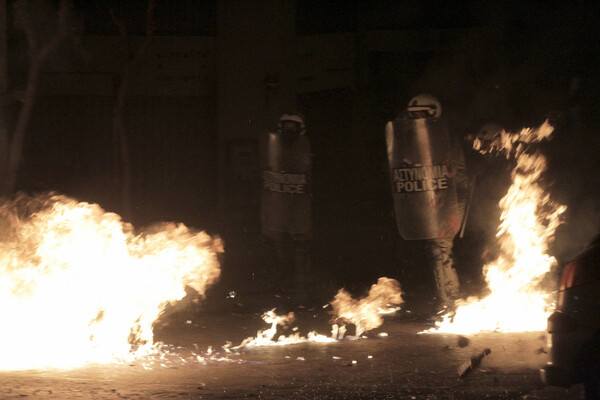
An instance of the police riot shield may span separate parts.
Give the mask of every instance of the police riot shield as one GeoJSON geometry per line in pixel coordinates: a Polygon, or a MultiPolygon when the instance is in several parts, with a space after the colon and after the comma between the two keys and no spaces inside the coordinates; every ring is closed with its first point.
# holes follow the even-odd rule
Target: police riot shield
{"type": "Polygon", "coordinates": [[[423,118],[419,119],[399,118],[386,124],[386,137],[388,158],[397,228],[402,238],[406,240],[453,238],[459,229],[461,221],[457,199],[456,184],[455,146],[442,118],[423,118]]]}
{"type": "Polygon", "coordinates": [[[312,227],[311,205],[312,201],[311,180],[311,157],[310,144],[308,138],[303,135],[286,136],[280,133],[269,133],[262,136],[260,144],[261,152],[261,220],[262,232],[265,236],[276,239],[287,233],[296,236],[300,235],[306,238],[311,235],[312,227]]]}

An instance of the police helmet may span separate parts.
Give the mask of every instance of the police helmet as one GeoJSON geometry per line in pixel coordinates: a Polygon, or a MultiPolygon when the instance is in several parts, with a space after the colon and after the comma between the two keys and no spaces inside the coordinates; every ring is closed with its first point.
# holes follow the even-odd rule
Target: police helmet
{"type": "Polygon", "coordinates": [[[434,96],[429,94],[419,94],[411,99],[408,104],[407,111],[410,118],[415,119],[431,117],[437,118],[441,116],[442,110],[441,104],[438,99],[434,96]]]}
{"type": "Polygon", "coordinates": [[[294,127],[298,134],[303,135],[305,134],[305,124],[304,117],[299,113],[289,113],[287,114],[283,114],[279,119],[278,128],[279,132],[283,132],[287,126],[291,123],[294,127]]]}

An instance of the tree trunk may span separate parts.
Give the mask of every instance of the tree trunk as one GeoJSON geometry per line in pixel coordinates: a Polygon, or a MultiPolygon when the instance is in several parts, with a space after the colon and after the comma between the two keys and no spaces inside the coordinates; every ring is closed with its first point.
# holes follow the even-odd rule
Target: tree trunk
{"type": "Polygon", "coordinates": [[[8,157],[8,139],[9,129],[8,125],[9,121],[8,101],[8,77],[7,70],[8,66],[7,59],[7,19],[6,0],[0,0],[0,179],[4,179],[6,176],[8,157]]]}
{"type": "Polygon", "coordinates": [[[124,122],[124,103],[129,89],[131,72],[134,66],[147,49],[152,38],[154,29],[153,14],[155,5],[153,0],[148,0],[146,12],[146,34],[142,43],[136,52],[132,51],[128,33],[124,23],[119,20],[112,9],[109,10],[112,19],[118,29],[125,49],[127,54],[120,77],[120,81],[117,89],[115,106],[113,110],[113,133],[118,143],[120,158],[120,164],[117,173],[121,187],[121,215],[126,220],[130,220],[132,216],[132,175],[131,160],[128,141],[128,134],[124,122]]]}
{"type": "MultiPolygon", "coordinates": [[[[30,60],[27,82],[22,105],[19,112],[12,139],[8,141],[8,130],[0,134],[6,133],[0,140],[0,152],[5,145],[7,153],[2,155],[5,159],[1,178],[4,178],[0,190],[2,195],[11,197],[15,190],[19,168],[21,164],[24,142],[34,105],[40,79],[42,66],[47,59],[60,45],[70,33],[69,24],[72,4],[70,0],[61,0],[59,5],[57,33],[41,47],[35,30],[39,29],[29,17],[27,12],[23,12],[28,5],[23,2],[15,2],[15,24],[19,25],[24,32],[29,46],[30,60]]],[[[3,114],[4,119],[1,123],[6,123],[7,117],[3,114]]],[[[0,54],[6,59],[6,52],[3,48],[4,54],[0,54]]],[[[0,5],[5,6],[4,0],[0,5]]],[[[3,25],[2,29],[7,28],[3,25]]]]}
{"type": "Polygon", "coordinates": [[[127,132],[124,125],[123,112],[124,99],[128,84],[128,74],[126,71],[122,77],[122,82],[117,94],[117,101],[113,113],[113,132],[118,143],[120,158],[120,166],[118,173],[121,196],[121,216],[126,220],[130,220],[131,216],[131,195],[132,175],[127,132]]]}
{"type": "Polygon", "coordinates": [[[23,103],[19,113],[15,128],[13,137],[10,143],[5,177],[2,188],[2,194],[6,196],[12,195],[15,191],[18,172],[22,159],[23,147],[25,135],[27,131],[34,104],[41,72],[41,61],[39,57],[32,57],[23,103]]]}

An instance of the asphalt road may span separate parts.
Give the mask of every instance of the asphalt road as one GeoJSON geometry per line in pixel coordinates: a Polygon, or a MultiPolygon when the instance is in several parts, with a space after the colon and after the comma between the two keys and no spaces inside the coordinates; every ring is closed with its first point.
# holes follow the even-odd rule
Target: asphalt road
{"type": "MultiPolygon", "coordinates": [[[[569,389],[544,387],[539,380],[538,370],[546,361],[544,332],[534,332],[509,334],[485,333],[464,337],[443,334],[418,334],[432,325],[406,312],[386,317],[384,324],[359,339],[346,339],[332,343],[301,343],[292,345],[233,349],[224,350],[223,346],[230,342],[232,347],[240,344],[245,337],[256,336],[256,330],[269,327],[260,319],[260,312],[252,312],[239,304],[220,311],[203,311],[179,310],[163,320],[155,329],[156,338],[166,343],[164,356],[139,360],[128,364],[92,365],[77,369],[62,371],[44,370],[8,372],[0,372],[0,399],[228,399],[251,398],[280,399],[583,399],[583,390],[578,385],[569,389]],[[491,350],[478,367],[462,378],[458,376],[457,367],[487,348],[491,350]]],[[[296,309],[297,319],[290,329],[279,333],[286,335],[294,332],[304,336],[312,329],[329,335],[330,323],[326,308],[296,309]]]]}

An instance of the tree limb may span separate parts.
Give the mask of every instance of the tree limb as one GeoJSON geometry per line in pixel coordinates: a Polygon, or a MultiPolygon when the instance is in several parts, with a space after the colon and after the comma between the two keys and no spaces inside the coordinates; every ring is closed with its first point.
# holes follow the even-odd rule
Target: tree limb
{"type": "Polygon", "coordinates": [[[35,30],[33,24],[26,6],[23,1],[19,1],[14,4],[15,14],[15,24],[21,28],[25,34],[27,40],[29,52],[32,58],[37,56],[38,50],[38,44],[37,39],[35,35],[35,30]]]}
{"type": "Polygon", "coordinates": [[[41,74],[41,70],[44,62],[51,53],[60,45],[70,32],[69,25],[72,7],[71,0],[61,0],[59,8],[59,24],[57,32],[49,42],[39,49],[35,34],[35,29],[29,14],[24,10],[25,4],[17,3],[17,11],[20,25],[27,35],[31,57],[24,99],[16,122],[8,156],[6,174],[3,184],[3,194],[8,195],[13,193],[16,186],[16,180],[22,157],[24,140],[31,116],[41,74]]]}
{"type": "Polygon", "coordinates": [[[61,0],[59,7],[58,20],[59,22],[57,32],[49,43],[43,46],[40,52],[39,56],[42,62],[51,54],[52,54],[71,32],[70,22],[72,21],[72,0],[61,0]]]}
{"type": "MultiPolygon", "coordinates": [[[[108,9],[113,21],[117,27],[124,47],[126,51],[126,56],[120,76],[119,86],[117,88],[115,105],[113,111],[113,132],[119,143],[122,173],[121,174],[121,190],[122,216],[127,219],[131,218],[131,193],[132,175],[129,146],[127,132],[124,121],[123,110],[126,96],[129,88],[133,66],[143,55],[147,50],[151,42],[154,31],[154,11],[155,5],[154,0],[148,0],[148,5],[146,11],[146,30],[144,38],[141,44],[135,53],[132,50],[132,44],[125,24],[117,18],[113,9],[108,9]]],[[[120,172],[117,168],[117,175],[120,172]]]]}
{"type": "Polygon", "coordinates": [[[144,40],[138,51],[136,55],[136,59],[142,56],[146,51],[152,39],[155,29],[154,18],[155,0],[149,0],[146,11],[146,30],[144,40]]]}
{"type": "Polygon", "coordinates": [[[109,8],[109,13],[113,22],[117,28],[119,32],[120,37],[126,52],[126,58],[129,59],[131,51],[130,50],[130,46],[131,46],[127,29],[123,21],[120,20],[116,15],[113,8],[109,8]]]}

